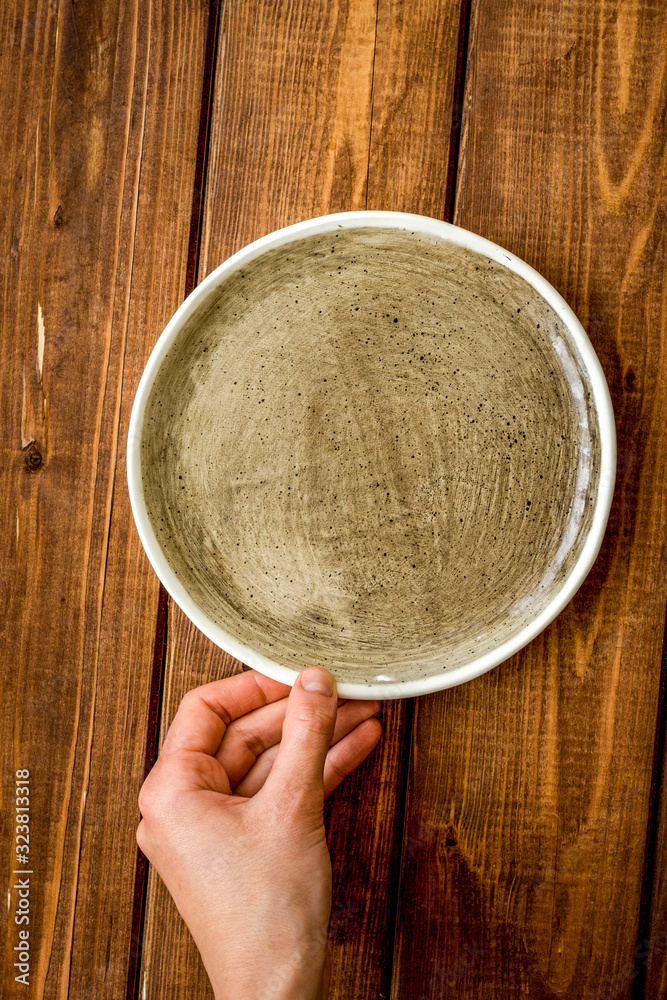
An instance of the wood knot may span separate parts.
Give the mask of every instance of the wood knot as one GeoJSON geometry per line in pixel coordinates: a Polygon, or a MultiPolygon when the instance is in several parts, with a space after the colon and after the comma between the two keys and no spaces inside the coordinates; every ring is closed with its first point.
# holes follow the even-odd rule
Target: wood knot
{"type": "Polygon", "coordinates": [[[632,367],[630,365],[626,372],[624,381],[626,389],[630,390],[633,388],[635,380],[635,373],[632,367]]]}
{"type": "Polygon", "coordinates": [[[65,220],[64,220],[62,207],[59,203],[53,217],[53,222],[56,227],[59,227],[63,225],[65,220]]]}
{"type": "Polygon", "coordinates": [[[445,832],[445,845],[448,847],[453,847],[458,845],[458,838],[457,831],[453,824],[449,824],[445,832]]]}
{"type": "Polygon", "coordinates": [[[24,450],[25,454],[25,465],[28,471],[37,471],[41,466],[43,462],[42,454],[36,446],[35,442],[31,442],[24,450]]]}

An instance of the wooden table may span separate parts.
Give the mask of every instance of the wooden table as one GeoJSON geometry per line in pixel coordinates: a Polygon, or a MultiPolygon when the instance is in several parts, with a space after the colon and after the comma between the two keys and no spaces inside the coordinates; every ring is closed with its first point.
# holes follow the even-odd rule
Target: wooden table
{"type": "Polygon", "coordinates": [[[368,207],[416,212],[451,220],[508,248],[542,272],[576,310],[601,360],[613,395],[619,438],[618,483],[600,558],[576,598],[544,633],[510,661],[463,687],[383,707],[384,737],[374,754],[328,801],[326,815],[335,875],[332,921],[333,999],[614,1000],[667,997],[667,795],[664,790],[667,467],[667,231],[667,5],[658,0],[209,0],[4,0],[0,8],[2,294],[0,340],[1,401],[2,855],[8,890],[5,997],[165,999],[211,996],[195,947],[161,883],[136,852],[137,792],[184,691],[242,668],[206,640],[166,598],[145,558],[131,519],[124,464],[128,416],[138,381],[156,337],[193,285],[239,247],[280,226],[327,212],[368,207]],[[14,982],[18,929],[13,796],[17,769],[30,771],[30,988],[14,982]]]}

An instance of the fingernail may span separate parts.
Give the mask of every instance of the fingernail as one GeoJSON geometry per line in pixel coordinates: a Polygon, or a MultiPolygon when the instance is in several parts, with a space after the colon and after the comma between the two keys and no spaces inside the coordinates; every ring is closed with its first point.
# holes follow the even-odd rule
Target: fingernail
{"type": "Polygon", "coordinates": [[[333,678],[324,668],[316,667],[309,667],[301,673],[301,684],[304,689],[312,693],[318,693],[327,696],[331,696],[333,692],[333,678]]]}

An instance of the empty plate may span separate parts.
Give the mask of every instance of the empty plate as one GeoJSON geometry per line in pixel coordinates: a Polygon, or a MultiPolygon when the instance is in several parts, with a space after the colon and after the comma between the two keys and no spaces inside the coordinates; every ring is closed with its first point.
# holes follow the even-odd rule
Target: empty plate
{"type": "Polygon", "coordinates": [[[396,213],[358,212],[324,217],[289,227],[249,245],[211,274],[178,309],[151,356],[135,401],[129,436],[128,465],[132,507],[144,546],[163,584],[181,607],[211,639],[247,664],[288,684],[308,664],[331,669],[343,697],[402,697],[449,687],[487,670],[523,646],[559,612],[580,585],[599,550],[613,491],[615,448],[613,413],[603,372],[581,325],[558,293],[523,261],[474,234],[436,220],[396,213]]]}

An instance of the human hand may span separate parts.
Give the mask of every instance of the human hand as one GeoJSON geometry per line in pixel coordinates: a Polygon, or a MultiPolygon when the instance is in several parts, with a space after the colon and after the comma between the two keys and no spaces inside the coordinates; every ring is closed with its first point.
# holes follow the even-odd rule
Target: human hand
{"type": "Polygon", "coordinates": [[[140,791],[139,804],[142,818],[137,831],[138,843],[166,884],[200,952],[218,1000],[325,1000],[328,991],[329,969],[327,934],[331,905],[331,867],[323,819],[323,800],[372,750],[382,734],[380,722],[372,716],[380,709],[379,701],[338,701],[334,679],[323,668],[307,668],[290,688],[253,670],[208,684],[186,693],[167,735],[157,762],[140,791]],[[331,693],[305,689],[304,680],[326,680],[331,693]]]}

